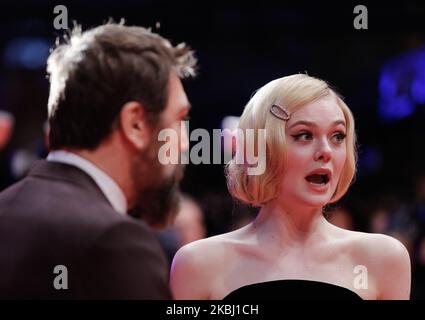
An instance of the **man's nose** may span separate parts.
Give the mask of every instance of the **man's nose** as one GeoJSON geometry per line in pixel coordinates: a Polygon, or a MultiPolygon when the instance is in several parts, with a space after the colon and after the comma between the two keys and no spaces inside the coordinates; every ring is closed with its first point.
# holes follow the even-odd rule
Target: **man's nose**
{"type": "Polygon", "coordinates": [[[182,153],[188,151],[189,147],[188,128],[186,122],[188,121],[181,121],[181,127],[180,146],[180,152],[182,153]]]}

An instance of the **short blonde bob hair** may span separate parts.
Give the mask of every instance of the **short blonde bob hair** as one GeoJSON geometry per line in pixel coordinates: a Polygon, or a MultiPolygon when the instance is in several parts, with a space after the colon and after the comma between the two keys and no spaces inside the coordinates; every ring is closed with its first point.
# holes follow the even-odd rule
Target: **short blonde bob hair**
{"type": "MultiPolygon", "coordinates": [[[[261,206],[274,199],[278,196],[280,178],[284,171],[286,142],[285,135],[286,122],[271,114],[270,109],[273,104],[282,105],[286,107],[290,114],[307,104],[319,99],[329,96],[334,96],[345,117],[346,125],[346,139],[347,157],[338,183],[335,192],[328,203],[333,203],[339,200],[347,191],[355,176],[357,159],[356,146],[355,125],[353,116],[350,110],[335,90],[330,87],[325,81],[303,74],[295,74],[271,81],[256,91],[245,107],[238,126],[244,133],[246,129],[254,129],[254,133],[261,129],[266,129],[266,167],[264,173],[260,175],[249,175],[247,171],[248,165],[235,161],[235,156],[226,166],[227,187],[233,197],[242,202],[254,206],[261,206]]],[[[238,142],[238,147],[245,148],[243,140],[238,142]]],[[[254,146],[257,151],[258,146],[254,146]]]]}

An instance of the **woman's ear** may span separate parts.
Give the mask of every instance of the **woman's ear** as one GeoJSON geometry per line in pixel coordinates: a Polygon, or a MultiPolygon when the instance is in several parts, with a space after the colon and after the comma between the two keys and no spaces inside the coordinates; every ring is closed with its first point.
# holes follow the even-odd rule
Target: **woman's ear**
{"type": "Polygon", "coordinates": [[[146,114],[142,105],[138,102],[131,101],[126,103],[121,109],[119,121],[120,121],[120,126],[124,136],[136,149],[141,150],[145,148],[148,144],[150,140],[151,131],[148,122],[146,118],[146,114]]]}

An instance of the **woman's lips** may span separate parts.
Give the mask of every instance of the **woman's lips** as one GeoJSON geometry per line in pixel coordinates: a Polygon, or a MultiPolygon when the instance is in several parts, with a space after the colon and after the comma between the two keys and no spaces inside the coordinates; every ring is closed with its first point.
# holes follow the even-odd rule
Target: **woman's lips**
{"type": "Polygon", "coordinates": [[[330,184],[329,181],[326,183],[317,184],[317,183],[310,182],[306,180],[305,180],[309,187],[315,191],[320,192],[324,192],[328,190],[330,184]]]}

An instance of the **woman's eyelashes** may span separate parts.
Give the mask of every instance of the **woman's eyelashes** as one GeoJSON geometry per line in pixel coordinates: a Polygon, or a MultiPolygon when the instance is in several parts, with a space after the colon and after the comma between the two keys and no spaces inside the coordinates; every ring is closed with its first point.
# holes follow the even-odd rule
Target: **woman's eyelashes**
{"type": "Polygon", "coordinates": [[[335,139],[335,142],[340,143],[341,143],[345,140],[346,136],[347,135],[343,132],[339,132],[335,134],[331,137],[335,139]]]}
{"type": "MultiPolygon", "coordinates": [[[[296,134],[292,135],[291,136],[293,137],[294,141],[309,141],[313,140],[314,137],[312,133],[308,131],[303,131],[296,134]]],[[[331,136],[331,138],[334,142],[338,144],[342,143],[345,139],[346,138],[346,134],[344,132],[340,131],[336,132],[331,136]]]]}
{"type": "Polygon", "coordinates": [[[297,134],[291,136],[293,137],[295,141],[300,141],[298,140],[305,141],[312,140],[313,136],[310,132],[306,131],[304,131],[297,134]]]}

